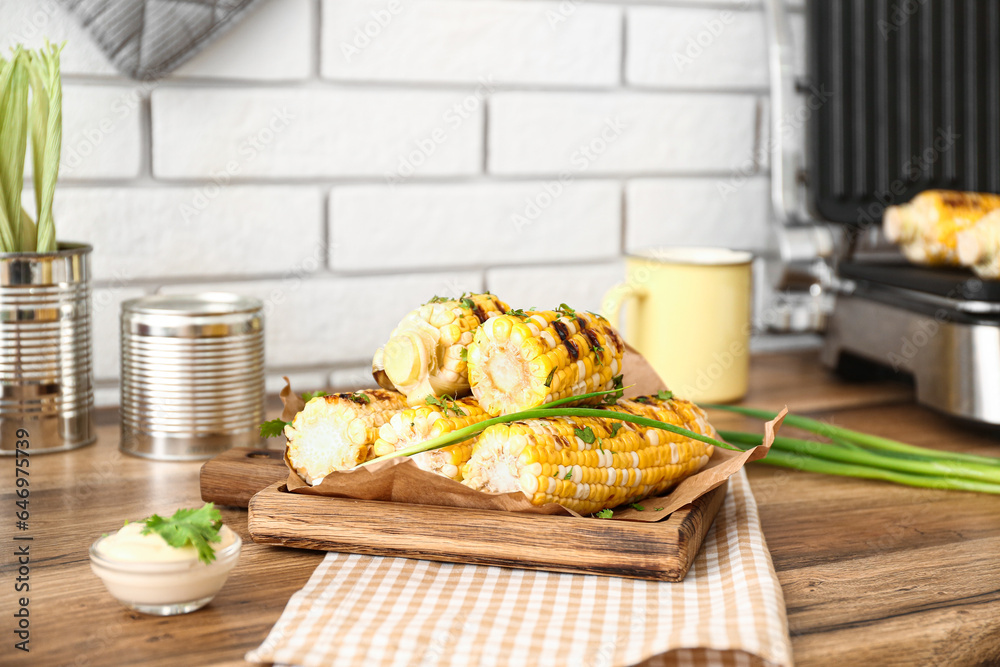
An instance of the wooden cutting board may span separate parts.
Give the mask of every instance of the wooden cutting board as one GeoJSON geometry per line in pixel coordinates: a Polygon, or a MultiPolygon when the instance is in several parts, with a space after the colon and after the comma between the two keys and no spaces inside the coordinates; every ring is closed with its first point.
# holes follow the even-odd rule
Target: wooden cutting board
{"type": "Polygon", "coordinates": [[[535,569],[680,582],[686,575],[726,495],[725,484],[658,522],[638,522],[543,515],[347,499],[289,493],[285,487],[287,471],[279,451],[236,448],[204,464],[201,474],[202,499],[219,504],[249,506],[248,525],[251,537],[258,543],[320,550],[535,569]]]}

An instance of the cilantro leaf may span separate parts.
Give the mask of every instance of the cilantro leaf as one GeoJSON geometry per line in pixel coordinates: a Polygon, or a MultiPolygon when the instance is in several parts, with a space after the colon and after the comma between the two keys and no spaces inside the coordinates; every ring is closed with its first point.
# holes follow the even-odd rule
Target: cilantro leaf
{"type": "Polygon", "coordinates": [[[427,301],[425,305],[428,304],[442,303],[452,300],[448,298],[435,295],[431,299],[427,301]]]}
{"type": "Polygon", "coordinates": [[[617,421],[612,424],[611,429],[611,437],[616,437],[617,433],[622,427],[622,423],[617,421]]]}
{"type": "Polygon", "coordinates": [[[565,303],[561,303],[556,310],[565,314],[571,315],[575,315],[576,311],[565,303]]]}
{"type": "Polygon", "coordinates": [[[570,480],[572,478],[573,474],[573,470],[571,468],[562,479],[566,480],[570,480]]]}
{"type": "Polygon", "coordinates": [[[306,402],[308,402],[314,398],[322,397],[327,395],[327,392],[320,390],[318,391],[310,392],[306,392],[302,394],[302,399],[306,402]]]}
{"type": "Polygon", "coordinates": [[[605,519],[609,519],[613,517],[613,511],[610,509],[603,509],[596,513],[597,518],[605,519]]]}
{"type": "Polygon", "coordinates": [[[613,378],[613,388],[612,386],[613,393],[607,394],[604,399],[603,403],[606,405],[615,405],[618,399],[623,397],[624,393],[623,384],[623,374],[619,374],[613,378]]]}
{"type": "Polygon", "coordinates": [[[631,503],[630,506],[635,509],[639,511],[645,511],[645,508],[637,503],[631,503]]]}
{"type": "Polygon", "coordinates": [[[460,350],[460,359],[465,362],[468,362],[468,348],[464,347],[460,350]]]}
{"type": "Polygon", "coordinates": [[[636,397],[634,400],[639,403],[645,404],[649,404],[650,403],[650,399],[648,397],[644,396],[639,396],[641,397],[636,397]]]}
{"type": "Polygon", "coordinates": [[[585,443],[592,444],[596,441],[596,437],[591,427],[587,426],[586,428],[582,429],[574,429],[574,435],[579,438],[585,443]]]}
{"type": "Polygon", "coordinates": [[[667,390],[659,390],[656,395],[659,400],[666,401],[674,399],[674,392],[667,390]]]}
{"type": "Polygon", "coordinates": [[[469,298],[464,296],[459,300],[462,306],[471,310],[475,307],[475,303],[469,298]]]}
{"type": "Polygon", "coordinates": [[[368,395],[364,393],[359,391],[351,394],[348,398],[352,401],[358,404],[370,404],[371,399],[368,395]]]}
{"type": "Polygon", "coordinates": [[[520,318],[524,318],[528,316],[526,312],[522,309],[509,309],[505,314],[509,316],[519,317],[520,318]]]}
{"type": "Polygon", "coordinates": [[[659,512],[664,510],[666,508],[662,507],[657,507],[659,508],[655,508],[654,511],[659,512]]]}
{"type": "Polygon", "coordinates": [[[202,562],[209,563],[216,559],[215,553],[210,544],[220,542],[221,538],[219,532],[222,526],[221,513],[215,508],[213,503],[207,503],[201,508],[178,509],[170,518],[165,519],[155,514],[145,520],[142,534],[158,533],[171,547],[180,548],[189,544],[195,547],[202,562]]]}
{"type": "Polygon", "coordinates": [[[275,419],[261,423],[259,427],[259,433],[262,438],[270,438],[279,436],[283,434],[284,427],[290,423],[279,419],[275,419]]]}

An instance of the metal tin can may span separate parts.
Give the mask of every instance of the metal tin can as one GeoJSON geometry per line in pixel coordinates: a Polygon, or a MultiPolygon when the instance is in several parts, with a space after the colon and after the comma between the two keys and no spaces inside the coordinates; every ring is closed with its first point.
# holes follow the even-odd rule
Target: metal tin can
{"type": "Polygon", "coordinates": [[[186,295],[154,295],[126,301],[121,308],[121,451],[158,460],[189,460],[210,458],[232,446],[259,446],[258,427],[264,416],[264,353],[262,304],[259,300],[226,293],[206,293],[186,295]]]}
{"type": "Polygon", "coordinates": [[[55,253],[0,253],[0,453],[11,455],[27,441],[30,454],[69,450],[95,442],[92,340],[90,255],[92,247],[84,244],[60,243],[55,253]]]}

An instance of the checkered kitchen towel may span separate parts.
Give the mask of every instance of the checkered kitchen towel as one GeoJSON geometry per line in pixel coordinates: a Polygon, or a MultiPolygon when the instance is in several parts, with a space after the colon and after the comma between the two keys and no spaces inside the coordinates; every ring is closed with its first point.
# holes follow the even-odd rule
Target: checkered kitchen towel
{"type": "Polygon", "coordinates": [[[328,554],[303,589],[294,595],[264,643],[246,656],[247,661],[314,667],[333,665],[409,666],[534,665],[540,666],[705,665],[791,665],[791,650],[782,594],[759,523],[756,506],[744,470],[731,478],[727,498],[684,582],[669,583],[334,553],[328,554]]]}

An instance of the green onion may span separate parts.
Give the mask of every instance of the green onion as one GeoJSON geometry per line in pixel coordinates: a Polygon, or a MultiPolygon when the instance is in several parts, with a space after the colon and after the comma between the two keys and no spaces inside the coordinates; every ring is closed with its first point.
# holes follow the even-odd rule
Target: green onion
{"type": "MultiPolygon", "coordinates": [[[[781,448],[785,439],[780,437],[775,440],[767,456],[758,462],[803,471],[831,475],[880,480],[915,487],[1000,494],[1000,484],[994,484],[957,477],[931,476],[901,472],[872,466],[839,462],[798,453],[781,448]]],[[[723,437],[733,442],[740,441],[749,446],[759,444],[763,437],[755,434],[726,431],[723,437]]]]}
{"type": "MultiPolygon", "coordinates": [[[[832,444],[786,437],[775,437],[772,448],[817,459],[935,477],[962,478],[996,484],[1000,489],[1000,471],[997,467],[970,463],[961,463],[945,460],[913,460],[884,455],[851,446],[832,444]]],[[[762,441],[762,436],[741,432],[720,430],[719,434],[728,442],[750,445],[759,445],[762,441]]]]}
{"type": "Polygon", "coordinates": [[[615,393],[622,389],[614,389],[606,391],[595,392],[553,401],[542,406],[489,419],[367,461],[361,465],[366,466],[376,462],[393,458],[412,455],[445,447],[473,438],[487,428],[493,425],[536,418],[545,418],[558,416],[596,417],[629,422],[670,432],[726,449],[740,451],[744,450],[713,438],[667,423],[636,415],[592,408],[578,407],[560,407],[565,404],[599,396],[615,393]]]}
{"type": "MultiPolygon", "coordinates": [[[[949,452],[915,446],[890,439],[872,435],[833,425],[798,415],[788,414],[784,420],[784,424],[833,439],[852,443],[868,449],[874,449],[901,455],[906,455],[938,461],[950,460],[983,464],[995,467],[1000,466],[1000,459],[963,453],[949,452]]],[[[765,420],[772,420],[778,415],[774,412],[740,406],[724,405],[703,405],[702,407],[733,412],[765,420]]]]}

